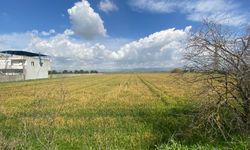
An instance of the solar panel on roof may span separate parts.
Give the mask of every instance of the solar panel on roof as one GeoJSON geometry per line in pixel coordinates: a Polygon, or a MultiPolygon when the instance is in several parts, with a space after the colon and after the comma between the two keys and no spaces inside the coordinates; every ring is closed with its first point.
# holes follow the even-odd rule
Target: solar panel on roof
{"type": "Polygon", "coordinates": [[[8,50],[6,51],[0,51],[0,53],[7,54],[15,55],[26,56],[32,57],[41,56],[47,56],[47,55],[35,53],[24,51],[16,51],[8,50]]]}

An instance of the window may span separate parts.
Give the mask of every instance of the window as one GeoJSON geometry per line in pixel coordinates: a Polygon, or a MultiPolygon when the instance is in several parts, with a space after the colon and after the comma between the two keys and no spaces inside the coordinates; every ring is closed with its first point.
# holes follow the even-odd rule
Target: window
{"type": "Polygon", "coordinates": [[[25,62],[25,60],[13,59],[15,60],[11,60],[11,65],[23,65],[25,62]]]}
{"type": "Polygon", "coordinates": [[[3,73],[1,74],[10,75],[15,75],[22,74],[23,73],[23,69],[0,69],[0,74],[3,73]]]}
{"type": "Polygon", "coordinates": [[[31,63],[31,66],[34,66],[35,65],[33,60],[31,63]]]}

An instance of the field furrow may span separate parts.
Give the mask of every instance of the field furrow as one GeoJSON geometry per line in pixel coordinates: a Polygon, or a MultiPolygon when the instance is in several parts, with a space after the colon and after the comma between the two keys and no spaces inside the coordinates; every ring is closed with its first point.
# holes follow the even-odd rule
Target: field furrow
{"type": "Polygon", "coordinates": [[[184,141],[192,135],[189,131],[189,125],[193,118],[192,111],[192,107],[184,96],[190,93],[190,87],[184,87],[180,86],[181,80],[177,80],[173,75],[156,73],[140,73],[138,74],[107,74],[92,76],[82,76],[66,78],[5,83],[0,85],[0,142],[21,149],[78,149],[154,149],[156,145],[160,145],[168,142],[174,135],[184,141]]]}

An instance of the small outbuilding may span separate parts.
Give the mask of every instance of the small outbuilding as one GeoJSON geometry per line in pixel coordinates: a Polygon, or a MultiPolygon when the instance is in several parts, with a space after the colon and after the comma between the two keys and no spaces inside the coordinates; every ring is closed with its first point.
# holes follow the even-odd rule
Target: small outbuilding
{"type": "Polygon", "coordinates": [[[46,55],[38,53],[34,53],[25,51],[17,51],[9,50],[7,51],[0,51],[0,80],[2,79],[3,80],[7,78],[11,81],[12,80],[23,80],[38,79],[47,78],[49,77],[48,72],[51,68],[51,62],[50,58],[46,55]]]}

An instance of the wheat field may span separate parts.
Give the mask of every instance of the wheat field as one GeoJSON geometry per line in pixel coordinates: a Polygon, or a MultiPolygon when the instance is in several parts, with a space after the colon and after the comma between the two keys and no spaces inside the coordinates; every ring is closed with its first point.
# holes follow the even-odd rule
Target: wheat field
{"type": "Polygon", "coordinates": [[[184,83],[183,78],[175,74],[165,73],[146,73],[136,74],[131,73],[129,74],[107,74],[42,80],[2,83],[0,85],[0,149],[96,149],[168,149],[168,147],[162,148],[161,145],[167,144],[175,137],[178,142],[183,146],[192,147],[199,144],[200,148],[212,149],[216,141],[206,143],[209,139],[200,139],[200,135],[192,132],[190,128],[190,124],[193,118],[192,111],[195,110],[196,103],[192,100],[191,96],[201,85],[184,83]]]}

